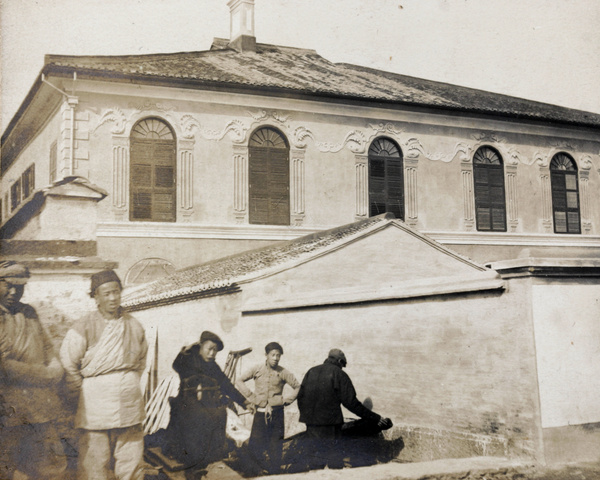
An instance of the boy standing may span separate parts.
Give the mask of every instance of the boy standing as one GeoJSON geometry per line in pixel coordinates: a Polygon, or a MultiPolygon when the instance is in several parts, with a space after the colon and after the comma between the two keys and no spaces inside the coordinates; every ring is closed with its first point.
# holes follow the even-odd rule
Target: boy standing
{"type": "Polygon", "coordinates": [[[257,408],[254,418],[249,443],[249,448],[257,460],[267,457],[266,470],[272,474],[279,473],[282,461],[282,452],[284,433],[284,407],[292,403],[296,398],[300,387],[299,383],[292,373],[279,365],[280,359],[283,354],[283,349],[279,343],[271,342],[265,346],[266,361],[247,370],[236,382],[237,387],[257,408]],[[288,396],[284,396],[283,391],[285,384],[291,385],[293,392],[288,396]],[[250,379],[254,379],[254,394],[244,383],[250,379]]]}

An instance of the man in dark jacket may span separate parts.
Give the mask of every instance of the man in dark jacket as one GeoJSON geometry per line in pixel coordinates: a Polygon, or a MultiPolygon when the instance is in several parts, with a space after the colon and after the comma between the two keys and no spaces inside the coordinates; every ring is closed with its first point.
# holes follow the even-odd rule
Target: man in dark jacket
{"type": "Polygon", "coordinates": [[[202,468],[215,461],[222,459],[226,454],[226,404],[230,400],[253,411],[254,405],[241,394],[222,371],[215,361],[216,354],[223,349],[223,341],[215,334],[205,330],[201,335],[199,342],[183,348],[174,361],[173,368],[179,375],[180,379],[179,395],[171,401],[171,419],[167,429],[168,437],[172,443],[170,453],[183,463],[193,477],[193,470],[202,468]]]}
{"type": "Polygon", "coordinates": [[[338,349],[332,349],[324,363],[310,369],[303,379],[297,399],[300,412],[300,421],[307,425],[306,435],[309,460],[312,468],[322,468],[326,466],[333,468],[343,468],[343,450],[339,442],[344,421],[341,408],[341,404],[351,412],[365,420],[372,422],[381,429],[391,428],[393,422],[388,418],[384,418],[368,409],[357,399],[355,390],[350,377],[341,369],[347,365],[345,354],[338,349]]]}

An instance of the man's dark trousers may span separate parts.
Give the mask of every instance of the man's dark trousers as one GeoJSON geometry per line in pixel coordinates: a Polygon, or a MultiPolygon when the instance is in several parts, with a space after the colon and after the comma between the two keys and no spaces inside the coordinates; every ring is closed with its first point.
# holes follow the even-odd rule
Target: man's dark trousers
{"type": "Polygon", "coordinates": [[[263,412],[255,412],[249,443],[249,448],[258,464],[272,474],[279,473],[281,469],[284,432],[284,408],[274,408],[269,416],[263,412]],[[264,460],[268,457],[267,461],[264,460]]]}
{"type": "Polygon", "coordinates": [[[327,466],[331,469],[341,469],[344,465],[344,454],[341,436],[342,424],[337,425],[307,425],[306,436],[306,449],[307,461],[312,469],[323,468],[327,466]]]}

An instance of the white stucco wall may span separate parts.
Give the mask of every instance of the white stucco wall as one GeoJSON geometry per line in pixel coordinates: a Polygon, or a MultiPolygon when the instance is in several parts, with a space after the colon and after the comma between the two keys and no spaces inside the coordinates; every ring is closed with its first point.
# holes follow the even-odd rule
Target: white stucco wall
{"type": "Polygon", "coordinates": [[[599,400],[600,396],[600,284],[596,281],[585,282],[582,278],[580,285],[565,282],[546,285],[533,285],[532,290],[532,299],[542,420],[542,426],[546,428],[600,422],[599,400]]]}

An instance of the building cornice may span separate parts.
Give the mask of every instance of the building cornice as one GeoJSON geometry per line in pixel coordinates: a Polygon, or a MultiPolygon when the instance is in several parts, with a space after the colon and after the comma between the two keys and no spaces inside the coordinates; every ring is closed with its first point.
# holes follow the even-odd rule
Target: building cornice
{"type": "Polygon", "coordinates": [[[460,232],[438,231],[429,231],[425,230],[422,233],[445,245],[483,245],[506,246],[542,246],[565,247],[595,247],[600,248],[600,236],[596,235],[574,235],[552,234],[520,233],[513,233],[505,232],[499,233],[477,232],[460,232]]]}
{"type": "MultiPolygon", "coordinates": [[[[211,225],[171,223],[133,222],[99,222],[97,229],[97,237],[165,238],[210,239],[263,240],[289,240],[305,235],[337,227],[339,225],[323,225],[311,227],[260,225],[211,225]]],[[[573,235],[543,234],[467,232],[429,231],[420,231],[425,235],[446,246],[459,245],[532,246],[576,247],[593,247],[600,248],[600,236],[594,235],[573,235]]]]}

